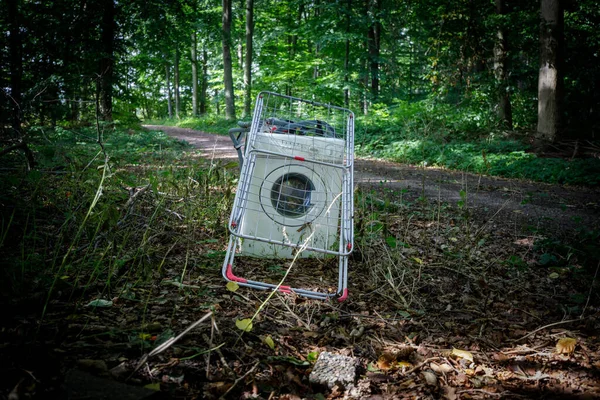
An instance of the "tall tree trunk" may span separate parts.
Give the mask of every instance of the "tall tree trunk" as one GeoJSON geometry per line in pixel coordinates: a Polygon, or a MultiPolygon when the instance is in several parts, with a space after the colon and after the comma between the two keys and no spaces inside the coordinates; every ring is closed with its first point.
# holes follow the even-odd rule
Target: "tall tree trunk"
{"type": "Polygon", "coordinates": [[[563,83],[563,72],[562,68],[563,58],[563,40],[564,18],[562,5],[560,0],[541,0],[540,50],[540,63],[538,85],[538,117],[536,141],[539,146],[557,140],[561,134],[563,83]]]}
{"type": "Polygon", "coordinates": [[[170,72],[170,68],[169,64],[165,64],[165,74],[167,90],[167,96],[168,112],[168,116],[171,120],[173,117],[173,110],[171,96],[171,89],[170,72]]]}
{"type": "MultiPolygon", "coordinates": [[[[513,126],[512,117],[512,111],[507,79],[507,42],[505,32],[505,25],[502,19],[498,28],[496,40],[494,48],[494,72],[497,84],[498,102],[498,117],[505,128],[512,130],[513,126]]],[[[506,14],[506,7],[505,0],[495,0],[497,15],[502,16],[506,14]]]]}
{"type": "Polygon", "coordinates": [[[197,38],[196,33],[194,30],[191,35],[191,57],[192,79],[192,113],[193,117],[198,117],[198,72],[197,49],[197,38]]]}
{"type": "Polygon", "coordinates": [[[98,86],[99,94],[99,106],[102,119],[110,121],[112,118],[112,102],[113,90],[114,68],[114,44],[117,26],[116,25],[115,16],[116,12],[114,0],[104,0],[104,4],[101,29],[102,55],[99,62],[99,82],[98,86]]]}
{"type": "Polygon", "coordinates": [[[180,56],[178,47],[175,48],[174,72],[174,86],[175,108],[175,115],[178,120],[180,117],[181,106],[180,101],[180,75],[179,70],[180,56]]]}
{"type": "Polygon", "coordinates": [[[251,111],[252,81],[252,69],[253,47],[253,37],[254,25],[253,16],[254,0],[246,0],[246,50],[244,68],[244,87],[245,91],[244,98],[244,111],[243,113],[245,117],[249,116],[251,111]]]}
{"type": "MultiPolygon", "coordinates": [[[[314,15],[317,21],[320,17],[320,13],[321,9],[320,0],[314,0],[314,15]]],[[[319,60],[320,44],[318,37],[315,41],[314,58],[315,60],[319,60]]],[[[314,80],[318,79],[319,75],[319,65],[317,64],[316,63],[313,69],[313,78],[314,80]]]]}
{"type": "Polygon", "coordinates": [[[372,15],[373,20],[370,25],[368,33],[368,51],[370,63],[371,79],[371,92],[372,100],[376,101],[379,95],[379,69],[380,47],[381,25],[379,20],[380,18],[380,7],[379,0],[370,0],[369,3],[370,14],[372,15]]]}
{"type": "Polygon", "coordinates": [[[231,46],[231,40],[232,0],[222,0],[223,15],[222,16],[222,40],[224,76],[225,100],[225,119],[230,120],[235,119],[234,91],[233,84],[232,69],[231,46]]]}
{"type": "Polygon", "coordinates": [[[208,79],[208,56],[205,44],[203,42],[202,61],[202,78],[200,96],[200,114],[203,115],[207,112],[207,101],[208,79]]]}
{"type": "Polygon", "coordinates": [[[349,69],[350,47],[350,41],[349,37],[350,33],[351,2],[351,0],[347,0],[346,19],[346,35],[345,46],[344,69],[344,104],[346,108],[349,108],[349,98],[350,94],[349,87],[349,69]]]}
{"type": "Polygon", "coordinates": [[[10,69],[10,102],[12,107],[11,118],[11,123],[13,130],[13,136],[17,137],[21,137],[21,126],[22,88],[21,88],[23,68],[22,67],[22,43],[20,31],[20,25],[19,0],[8,0],[9,45],[10,69]]]}

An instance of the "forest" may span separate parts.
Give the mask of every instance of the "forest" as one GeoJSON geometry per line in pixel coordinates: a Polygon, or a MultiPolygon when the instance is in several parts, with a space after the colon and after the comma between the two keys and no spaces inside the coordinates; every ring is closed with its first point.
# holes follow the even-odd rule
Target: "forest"
{"type": "MultiPolygon", "coordinates": [[[[257,399],[414,398],[477,399],[500,398],[580,398],[600,396],[600,277],[600,7],[593,0],[457,0],[129,0],[5,0],[0,5],[0,218],[0,304],[9,314],[0,325],[1,397],[11,398],[253,398],[257,399]],[[220,274],[229,235],[228,223],[240,177],[236,155],[226,133],[240,121],[250,121],[260,92],[271,92],[352,110],[355,126],[354,249],[349,261],[350,298],[341,304],[226,285],[220,274]],[[314,382],[319,355],[338,354],[357,367],[351,381],[314,382]]],[[[338,273],[334,260],[267,260],[248,260],[245,271],[267,281],[306,284],[315,280],[334,293],[338,273]]]]}

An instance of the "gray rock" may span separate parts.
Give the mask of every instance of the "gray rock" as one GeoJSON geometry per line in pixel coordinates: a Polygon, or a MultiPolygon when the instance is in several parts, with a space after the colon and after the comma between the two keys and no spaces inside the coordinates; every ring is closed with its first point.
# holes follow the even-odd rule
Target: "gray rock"
{"type": "Polygon", "coordinates": [[[336,385],[343,389],[347,388],[355,383],[359,371],[360,363],[357,358],[326,352],[322,352],[315,364],[312,371],[309,376],[309,381],[311,384],[325,386],[331,389],[336,385]]]}

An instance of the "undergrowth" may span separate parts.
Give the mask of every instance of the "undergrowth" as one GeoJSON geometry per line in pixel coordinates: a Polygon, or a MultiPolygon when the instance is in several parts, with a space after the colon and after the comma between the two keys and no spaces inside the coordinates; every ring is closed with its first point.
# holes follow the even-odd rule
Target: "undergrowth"
{"type": "Polygon", "coordinates": [[[172,119],[168,118],[156,120],[148,120],[144,122],[145,124],[154,125],[176,126],[177,127],[188,128],[216,134],[224,135],[228,134],[229,129],[236,126],[235,122],[227,120],[223,117],[214,115],[206,115],[208,116],[193,118],[195,117],[189,117],[182,119],[172,119]]]}
{"type": "Polygon", "coordinates": [[[0,182],[0,200],[3,204],[0,223],[0,256],[4,264],[1,281],[3,295],[26,296],[31,293],[47,293],[44,304],[57,296],[66,296],[76,301],[86,293],[109,299],[123,289],[155,277],[161,270],[185,259],[187,253],[203,249],[207,252],[224,238],[236,175],[228,166],[209,164],[184,151],[188,145],[172,140],[160,132],[125,130],[106,127],[100,134],[102,146],[98,143],[98,133],[93,128],[65,129],[58,127],[54,129],[33,128],[29,133],[30,143],[38,161],[38,169],[26,171],[18,155],[2,158],[2,165],[8,172],[0,182]]]}
{"type": "Polygon", "coordinates": [[[532,121],[515,122],[517,131],[504,132],[497,129],[497,122],[490,118],[491,113],[473,106],[455,107],[451,105],[424,101],[415,103],[401,102],[392,107],[376,106],[372,109],[369,116],[361,116],[357,117],[356,136],[356,153],[361,156],[381,158],[410,164],[441,167],[456,170],[501,177],[525,179],[549,183],[594,186],[600,185],[600,160],[596,158],[576,158],[570,159],[546,157],[538,157],[532,150],[528,141],[530,134],[522,130],[532,121]]]}

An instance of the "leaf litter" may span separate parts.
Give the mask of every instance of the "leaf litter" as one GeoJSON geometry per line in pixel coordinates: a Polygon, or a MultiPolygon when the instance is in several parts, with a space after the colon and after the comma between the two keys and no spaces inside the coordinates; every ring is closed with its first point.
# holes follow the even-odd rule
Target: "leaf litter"
{"type": "MultiPolygon", "coordinates": [[[[466,215],[464,208],[449,204],[402,203],[392,193],[357,193],[356,250],[350,262],[350,298],[344,303],[316,301],[290,295],[275,294],[250,323],[250,319],[263,304],[269,293],[224,284],[219,273],[226,239],[223,231],[215,230],[194,237],[203,244],[194,247],[163,234],[158,238],[164,246],[157,256],[161,267],[153,269],[147,282],[123,275],[110,284],[96,279],[96,291],[76,286],[79,306],[62,292],[52,298],[42,324],[37,323],[38,302],[16,297],[2,333],[3,363],[8,381],[21,383],[3,388],[6,395],[16,389],[36,398],[57,392],[66,370],[76,368],[98,376],[167,393],[173,398],[252,398],[256,399],[331,398],[431,398],[462,399],[600,396],[599,292],[590,290],[598,285],[581,268],[549,274],[549,265],[540,265],[535,243],[548,240],[539,233],[525,233],[499,221],[479,221],[466,215]],[[356,357],[365,367],[352,388],[326,390],[309,385],[308,376],[319,354],[326,351],[356,357]],[[193,325],[209,312],[214,316],[200,325],[193,325]]],[[[319,285],[335,291],[335,269],[328,260],[302,260],[288,277],[299,286],[319,285]]],[[[241,266],[243,273],[276,282],[288,266],[280,260],[266,266],[260,261],[248,260],[241,266]]],[[[579,265],[576,254],[571,254],[570,266],[579,265]]],[[[190,234],[184,226],[179,233],[190,234]]]]}

